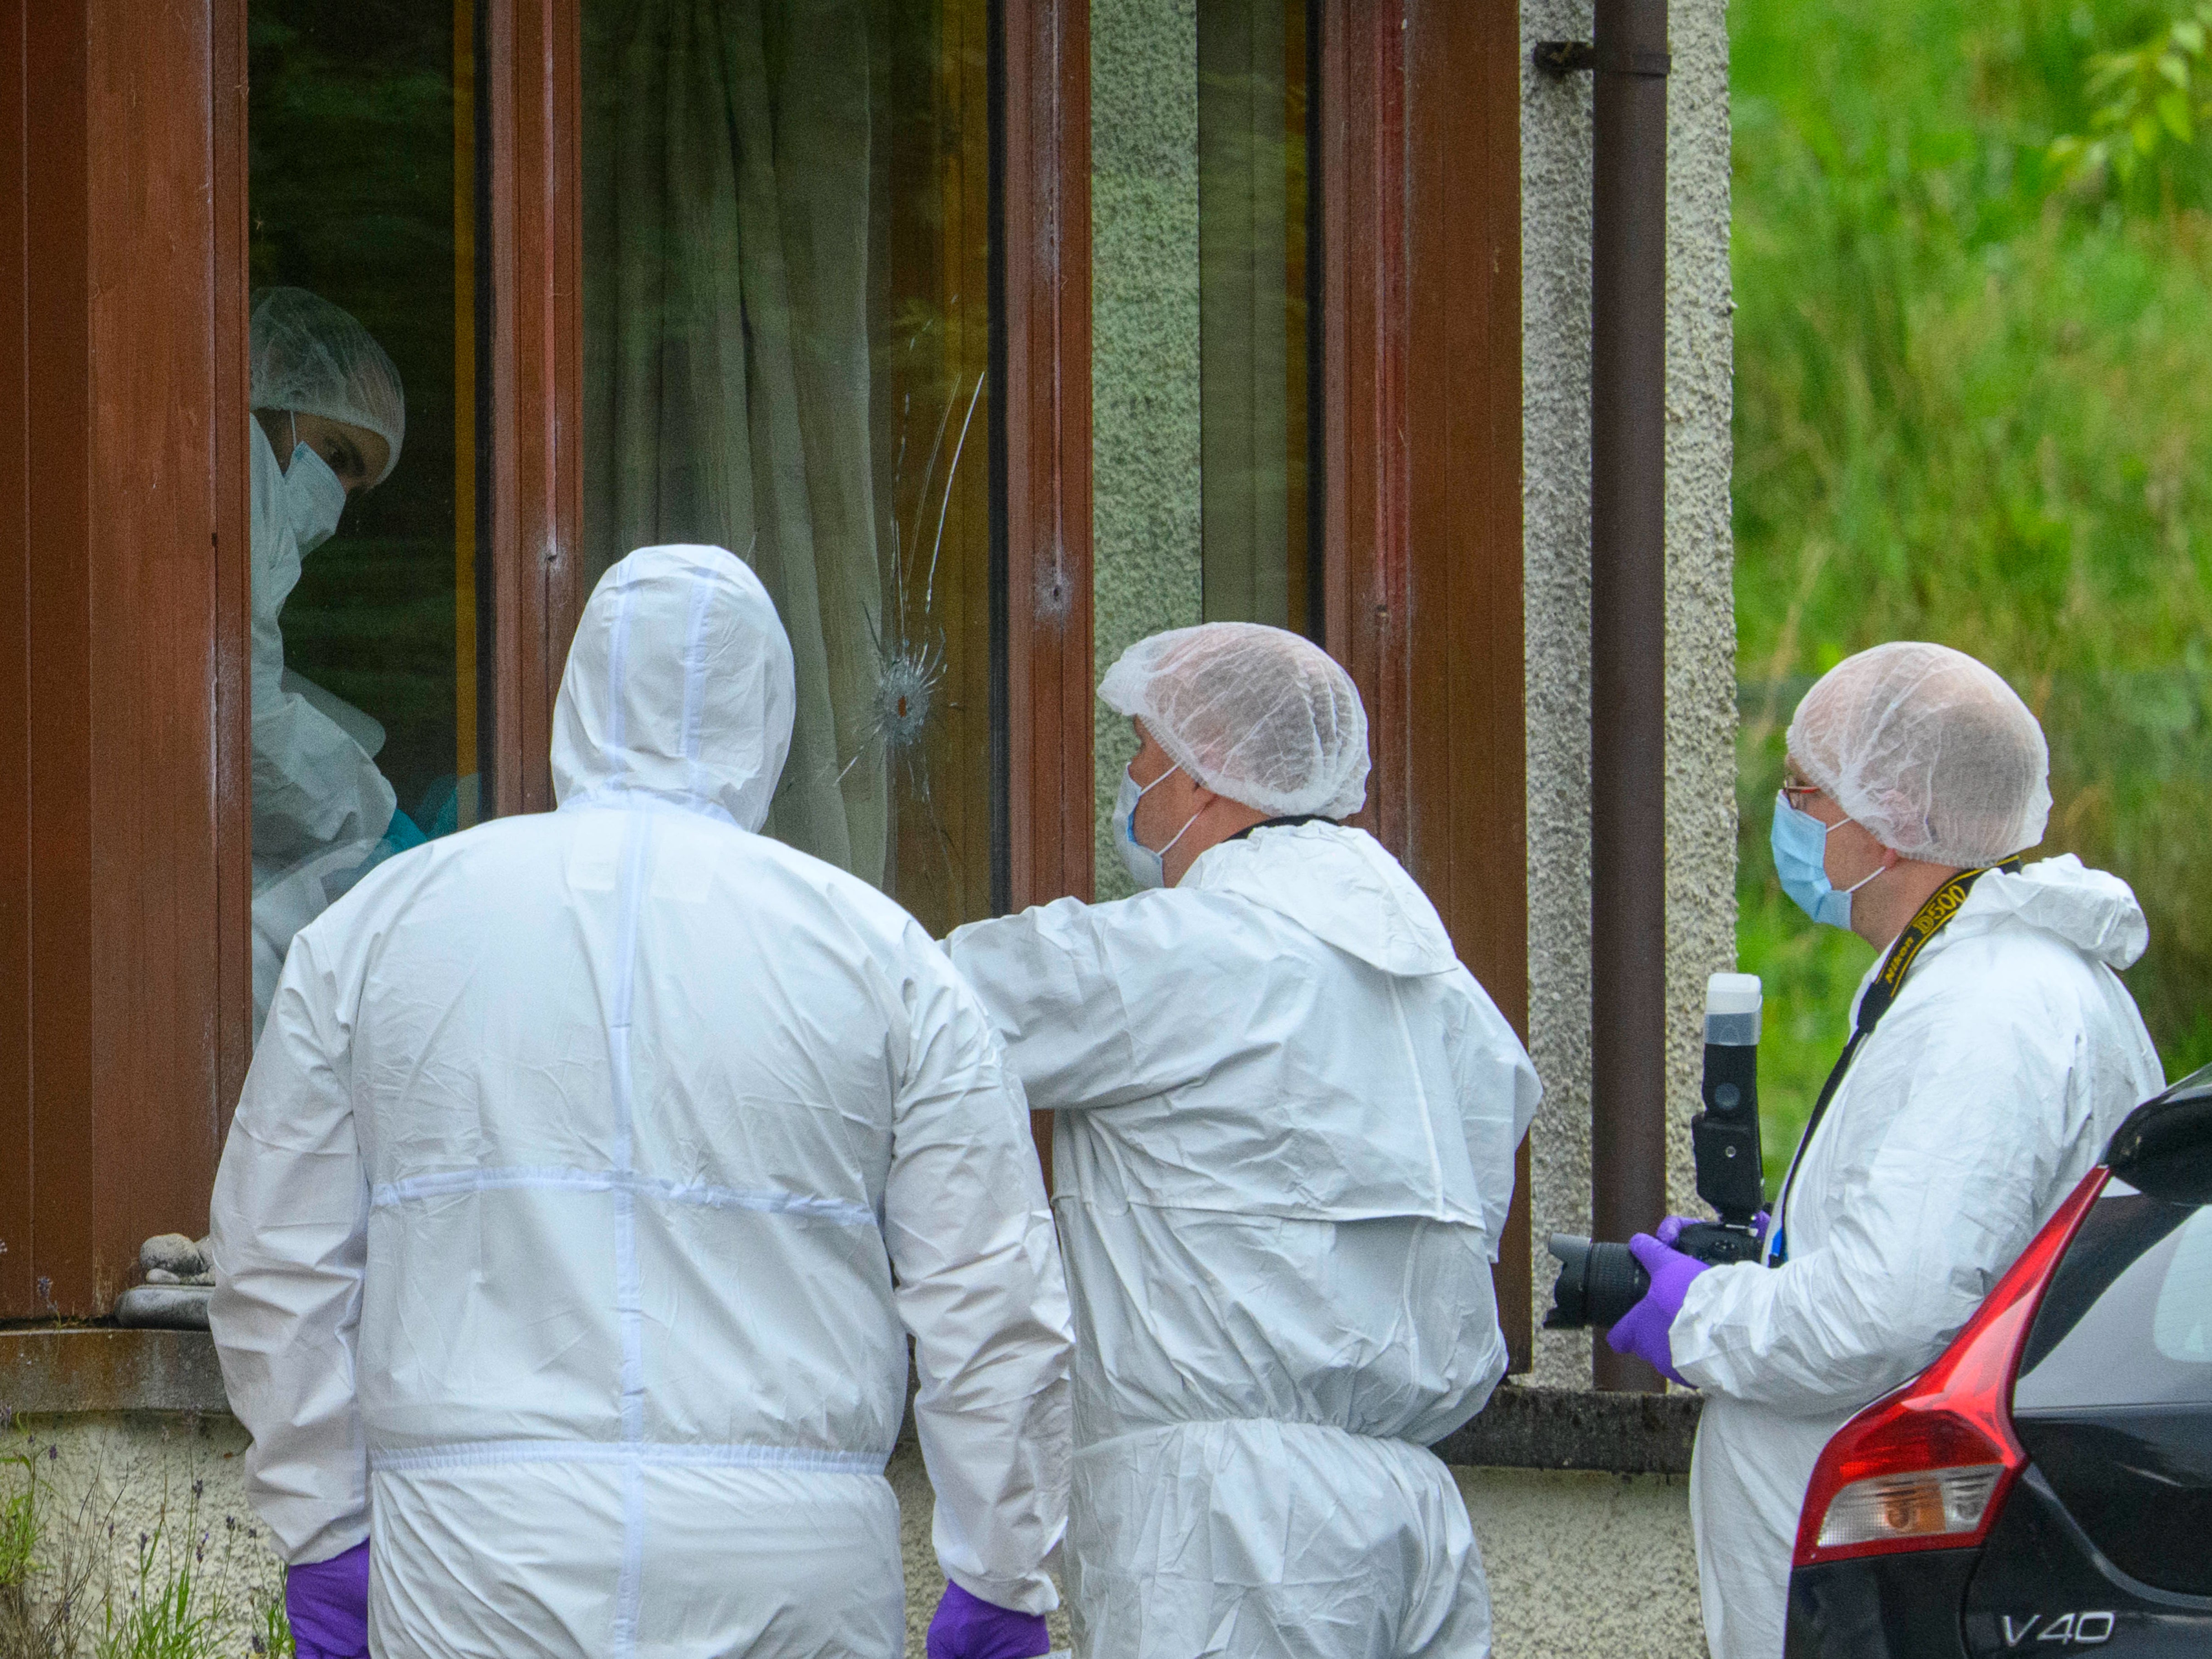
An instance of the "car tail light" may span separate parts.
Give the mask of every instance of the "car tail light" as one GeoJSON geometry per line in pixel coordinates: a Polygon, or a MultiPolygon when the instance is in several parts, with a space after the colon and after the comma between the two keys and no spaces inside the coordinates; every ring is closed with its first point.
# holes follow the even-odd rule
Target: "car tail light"
{"type": "Polygon", "coordinates": [[[2110,1171],[2094,1169],[2033,1239],[1947,1350],[1914,1381],[1864,1408],[1828,1442],[1814,1468],[1801,1517],[1793,1565],[1802,1567],[1871,1554],[1979,1544],[2027,1458],[2010,1426],[2010,1397],[2019,1357],[2046,1283],[2110,1171]]]}

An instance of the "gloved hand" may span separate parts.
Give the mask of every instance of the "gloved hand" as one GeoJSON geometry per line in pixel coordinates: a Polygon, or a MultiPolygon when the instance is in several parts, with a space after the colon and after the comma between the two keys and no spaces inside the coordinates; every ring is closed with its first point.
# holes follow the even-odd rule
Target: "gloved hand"
{"type": "Polygon", "coordinates": [[[368,1659],[367,1623],[370,1546],[366,1541],[325,1561],[294,1565],[287,1572],[285,1591],[286,1610],[299,1659],[368,1659]]]}
{"type": "Polygon", "coordinates": [[[1707,1269],[1706,1265],[1674,1249],[1653,1236],[1638,1233],[1630,1239],[1630,1250],[1650,1276],[1650,1285],[1644,1297],[1606,1333],[1606,1340],[1614,1352],[1640,1356],[1669,1380],[1683,1384],[1685,1380],[1672,1365],[1668,1332],[1692,1280],[1707,1269]]]}
{"type": "Polygon", "coordinates": [[[1050,1645],[1045,1617],[1002,1608],[977,1598],[955,1583],[949,1583],[928,1628],[926,1644],[927,1659],[1033,1659],[1048,1653],[1050,1645]]]}
{"type": "MultiPolygon", "coordinates": [[[[1663,1219],[1656,1230],[1657,1242],[1672,1247],[1685,1226],[1697,1222],[1699,1218],[1670,1215],[1663,1219]]],[[[1756,1212],[1753,1220],[1755,1243],[1763,1249],[1771,1222],[1771,1213],[1763,1208],[1756,1212]]]]}

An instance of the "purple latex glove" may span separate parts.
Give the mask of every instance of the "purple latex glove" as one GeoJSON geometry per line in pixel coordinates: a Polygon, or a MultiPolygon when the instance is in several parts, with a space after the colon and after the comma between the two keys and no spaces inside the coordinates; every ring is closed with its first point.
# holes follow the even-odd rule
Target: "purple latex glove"
{"type": "Polygon", "coordinates": [[[949,1583],[928,1628],[926,1644],[927,1659],[1033,1659],[1048,1653],[1050,1645],[1045,1617],[1002,1608],[977,1598],[955,1583],[949,1583]]]}
{"type": "MultiPolygon", "coordinates": [[[[1700,1218],[1669,1215],[1662,1220],[1656,1231],[1656,1237],[1659,1243],[1671,1247],[1674,1244],[1683,1227],[1700,1218]]],[[[1755,1242],[1762,1250],[1771,1223],[1771,1212],[1763,1208],[1756,1212],[1753,1220],[1755,1242]]]]}
{"type": "Polygon", "coordinates": [[[1668,1332],[1692,1280],[1707,1269],[1705,1265],[1674,1249],[1650,1235],[1638,1233],[1630,1239],[1630,1250],[1650,1276],[1650,1286],[1643,1298],[1607,1332],[1606,1340],[1614,1352],[1640,1356],[1671,1382],[1686,1382],[1672,1365],[1668,1332]]]}
{"type": "Polygon", "coordinates": [[[299,1659],[368,1659],[367,1624],[370,1547],[367,1541],[325,1561],[293,1565],[286,1574],[286,1610],[299,1659]]]}

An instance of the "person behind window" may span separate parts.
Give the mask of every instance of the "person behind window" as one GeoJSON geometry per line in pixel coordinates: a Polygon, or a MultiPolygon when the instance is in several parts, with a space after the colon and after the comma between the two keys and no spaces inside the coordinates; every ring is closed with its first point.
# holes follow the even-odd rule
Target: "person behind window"
{"type": "Polygon", "coordinates": [[[1364,714],[1350,677],[1310,641],[1259,623],[1222,623],[1163,634],[1133,646],[1103,678],[1100,699],[1133,720],[1140,747],[1123,781],[1113,835],[1143,892],[1103,905],[1068,899],[955,931],[948,948],[998,1025],[1033,1106],[1055,1110],[1055,1200],[1078,1328],[1069,1553],[1077,1647],[1091,1659],[1191,1659],[1191,1655],[1479,1659],[1491,1649],[1487,1587],[1465,1505],[1447,1468],[1427,1449],[1482,1407],[1508,1363],[1491,1280],[1514,1180],[1514,1157],[1541,1091],[1516,1034],[1457,958],[1437,911],[1401,866],[1366,833],[1334,823],[1361,808],[1369,766],[1364,714]]]}
{"type": "Polygon", "coordinates": [[[1850,1010],[1854,1033],[1824,1089],[1778,1196],[1760,1262],[1709,1267],[1668,1247],[1679,1218],[1632,1242],[1652,1287],[1607,1340],[1706,1393],[1693,1455],[1691,1499],[1705,1627],[1714,1659],[1780,1659],[1798,1515],[1814,1464],[1827,1439],[1864,1405],[1910,1379],[1936,1358],[2097,1157],[2129,1110],[2164,1087],[2160,1059],[2118,973],[2143,954],[2148,928],[2126,884],[2067,854],[2021,867],[2014,855],[2041,841],[2051,806],[2045,738],[2031,711],[1996,673],[1966,654],[1933,643],[1893,642],[1846,658],[1808,690],[1787,731],[1785,782],[1775,805],[1772,849],[1784,890],[1817,922],[1852,930],[1878,951],[1850,1010]]]}
{"type": "Polygon", "coordinates": [[[251,680],[255,1029],[258,1036],[291,937],[380,854],[421,841],[374,760],[385,736],[378,721],[287,667],[279,617],[307,557],[333,535],[349,500],[386,479],[398,461],[404,429],[404,397],[397,366],[364,328],[342,308],[301,288],[263,289],[252,306],[250,352],[251,680]]]}
{"type": "Polygon", "coordinates": [[[1066,1523],[1067,1297],[1024,1103],[983,1012],[939,950],[902,909],[859,879],[758,834],[789,749],[795,701],[792,650],[761,581],[721,549],[664,546],[635,551],[603,576],[583,614],[556,705],[551,763],[559,811],[504,817],[388,859],[297,936],[246,1084],[214,1189],[210,1321],[232,1408],[250,1433],[247,1494],[291,1565],[287,1593],[302,1659],[379,1652],[459,1656],[896,1655],[905,1631],[898,1505],[882,1470],[901,1429],[912,1334],[917,1431],[936,1495],[946,1659],[1042,1655],[1054,1586],[1042,1565],[1066,1523]]]}

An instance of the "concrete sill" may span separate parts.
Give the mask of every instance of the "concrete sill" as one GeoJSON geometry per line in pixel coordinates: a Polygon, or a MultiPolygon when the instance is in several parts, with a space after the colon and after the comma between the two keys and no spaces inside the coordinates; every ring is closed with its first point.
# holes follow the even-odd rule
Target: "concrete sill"
{"type": "Polygon", "coordinates": [[[89,1326],[0,1328],[0,1424],[15,1415],[54,1415],[115,1412],[228,1413],[229,1409],[212,1340],[206,1332],[89,1326]]]}
{"type": "Polygon", "coordinates": [[[1528,1387],[1501,1384],[1480,1414],[1432,1449],[1445,1463],[1464,1467],[1601,1471],[1625,1474],[1687,1474],[1701,1401],[1695,1394],[1628,1394],[1528,1387]]]}
{"type": "MultiPolygon", "coordinates": [[[[17,1415],[66,1415],[112,1412],[228,1413],[228,1407],[211,1338],[205,1333],[94,1326],[0,1328],[0,1425],[17,1415]]],[[[1466,1467],[1687,1474],[1700,1402],[1694,1394],[1638,1395],[1526,1387],[1502,1384],[1481,1413],[1432,1449],[1445,1463],[1466,1467]]]]}

